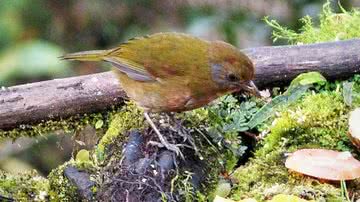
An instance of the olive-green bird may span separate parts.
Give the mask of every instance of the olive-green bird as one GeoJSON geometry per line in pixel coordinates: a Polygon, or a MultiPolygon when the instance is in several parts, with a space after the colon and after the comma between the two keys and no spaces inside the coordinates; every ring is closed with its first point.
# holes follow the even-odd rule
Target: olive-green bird
{"type": "Polygon", "coordinates": [[[255,69],[253,64],[247,56],[233,46],[227,43],[219,41],[207,41],[189,35],[177,33],[159,33],[151,35],[132,39],[116,48],[108,50],[99,50],[87,51],[69,54],[62,57],[62,59],[88,61],[105,61],[110,63],[115,67],[115,71],[122,87],[130,98],[145,110],[145,116],[157,134],[164,145],[169,148],[170,146],[163,142],[164,139],[150,119],[147,112],[176,112],[189,110],[204,106],[213,100],[227,93],[238,91],[246,91],[258,96],[258,91],[252,81],[255,69]]]}

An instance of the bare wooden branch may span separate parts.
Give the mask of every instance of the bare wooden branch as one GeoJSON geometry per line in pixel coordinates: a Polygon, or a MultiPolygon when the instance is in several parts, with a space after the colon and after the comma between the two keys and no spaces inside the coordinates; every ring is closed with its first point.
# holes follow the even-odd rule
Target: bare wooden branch
{"type": "MultiPolygon", "coordinates": [[[[43,120],[65,118],[77,114],[89,113],[103,110],[108,107],[120,102],[126,95],[121,89],[120,85],[114,76],[111,72],[46,81],[0,89],[0,129],[6,130],[17,127],[21,124],[29,124],[39,122],[43,120]]],[[[360,71],[360,39],[353,40],[307,45],[290,46],[262,47],[242,50],[251,57],[256,66],[256,78],[255,83],[260,87],[273,86],[287,83],[300,73],[310,71],[320,71],[323,75],[329,79],[334,79],[347,78],[360,71]]]]}
{"type": "Polygon", "coordinates": [[[110,72],[91,75],[52,80],[5,88],[0,89],[0,129],[10,129],[21,124],[29,124],[51,119],[64,118],[77,114],[89,113],[103,110],[122,101],[126,96],[114,75],[110,72]]]}
{"type": "Polygon", "coordinates": [[[351,40],[307,45],[287,46],[263,47],[247,49],[243,50],[254,62],[256,66],[256,84],[260,87],[271,86],[275,86],[279,84],[284,84],[288,83],[300,73],[311,71],[318,71],[324,75],[329,80],[348,78],[355,74],[360,72],[360,39],[351,40]]]}

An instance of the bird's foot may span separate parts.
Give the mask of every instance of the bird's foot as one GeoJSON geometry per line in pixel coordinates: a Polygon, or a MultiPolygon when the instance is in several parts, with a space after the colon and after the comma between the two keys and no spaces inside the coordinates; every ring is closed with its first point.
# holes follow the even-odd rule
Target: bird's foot
{"type": "Polygon", "coordinates": [[[160,147],[164,147],[169,150],[174,152],[175,154],[180,156],[183,160],[184,158],[184,156],[181,151],[179,147],[182,144],[178,145],[172,144],[167,141],[160,132],[151,119],[148,114],[148,113],[145,112],[144,114],[145,118],[153,129],[154,131],[157,135],[160,141],[160,143],[158,142],[150,141],[151,144],[156,145],[160,147]]]}
{"type": "Polygon", "coordinates": [[[185,127],[182,124],[182,123],[173,116],[171,115],[167,115],[168,119],[172,121],[171,122],[175,123],[174,125],[170,125],[170,128],[183,138],[183,142],[187,142],[191,144],[189,145],[184,145],[182,146],[187,147],[194,150],[196,155],[200,157],[201,158],[203,158],[200,153],[196,145],[194,138],[190,135],[190,131],[185,127]]]}
{"type": "Polygon", "coordinates": [[[183,159],[184,159],[184,155],[182,153],[180,149],[181,144],[172,144],[166,141],[167,142],[158,142],[154,141],[150,141],[147,143],[158,147],[161,148],[165,147],[168,150],[173,152],[178,156],[179,156],[183,159]]]}

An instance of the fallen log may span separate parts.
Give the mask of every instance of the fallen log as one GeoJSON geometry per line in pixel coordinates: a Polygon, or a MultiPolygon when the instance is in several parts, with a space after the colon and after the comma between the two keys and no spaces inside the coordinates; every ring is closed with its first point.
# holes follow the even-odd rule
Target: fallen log
{"type": "MultiPolygon", "coordinates": [[[[18,127],[22,124],[31,124],[40,122],[44,120],[63,118],[69,117],[74,115],[100,111],[117,104],[127,97],[117,80],[111,72],[106,72],[91,75],[52,80],[10,87],[9,88],[3,87],[0,90],[0,130],[7,130],[18,127]]],[[[298,74],[309,71],[319,71],[328,79],[336,79],[347,78],[360,71],[360,39],[305,45],[262,47],[246,49],[243,50],[254,62],[256,66],[256,76],[255,83],[261,88],[285,84],[292,80],[298,74]]]]}

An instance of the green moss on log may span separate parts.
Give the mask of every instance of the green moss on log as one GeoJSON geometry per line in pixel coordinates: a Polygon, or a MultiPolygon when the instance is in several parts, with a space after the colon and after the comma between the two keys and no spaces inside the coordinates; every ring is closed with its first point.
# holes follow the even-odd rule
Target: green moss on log
{"type": "Polygon", "coordinates": [[[113,116],[121,110],[121,107],[113,107],[108,110],[101,113],[96,113],[79,115],[75,115],[71,117],[65,119],[53,120],[47,120],[40,123],[34,124],[33,125],[29,124],[23,124],[16,128],[9,130],[0,130],[0,138],[7,138],[16,139],[20,137],[31,137],[42,136],[55,131],[62,131],[65,133],[73,134],[74,132],[82,130],[85,127],[89,125],[95,128],[99,131],[104,128],[107,128],[109,122],[109,118],[113,116]]]}

